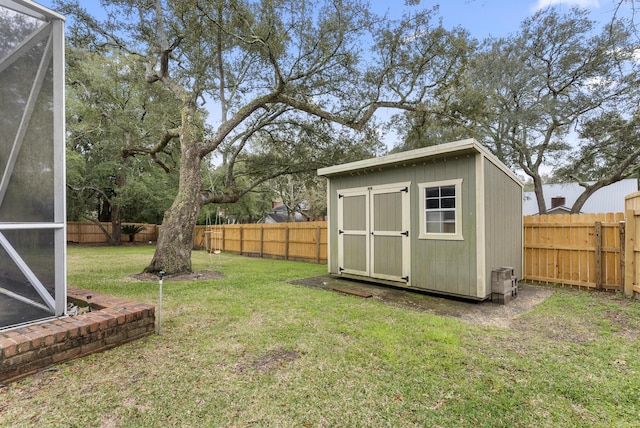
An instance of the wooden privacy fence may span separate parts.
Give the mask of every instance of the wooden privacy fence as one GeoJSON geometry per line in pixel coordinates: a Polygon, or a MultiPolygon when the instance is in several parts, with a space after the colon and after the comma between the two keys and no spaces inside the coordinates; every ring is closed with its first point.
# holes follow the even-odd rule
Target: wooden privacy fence
{"type": "MultiPolygon", "coordinates": [[[[524,216],[523,280],[578,286],[593,289],[622,290],[628,295],[640,292],[640,191],[626,197],[624,213],[524,216]]],[[[194,238],[194,248],[235,253],[243,255],[327,263],[327,222],[304,222],[302,223],[250,224],[196,226],[194,238]]],[[[105,243],[106,239],[98,226],[91,223],[67,222],[68,241],[78,243],[105,243]]],[[[146,229],[134,236],[136,242],[156,241],[160,226],[144,224],[146,229]]],[[[111,223],[101,223],[110,232],[111,223]]]]}
{"type": "Polygon", "coordinates": [[[624,287],[626,295],[631,296],[636,293],[640,293],[640,192],[636,192],[625,197],[625,211],[627,223],[625,253],[626,268],[625,273],[624,287]]]}
{"type": "Polygon", "coordinates": [[[194,239],[194,247],[211,251],[221,251],[253,256],[305,261],[320,263],[327,263],[327,222],[320,222],[281,223],[271,224],[233,224],[202,226],[197,226],[194,239]]]}
{"type": "MultiPolygon", "coordinates": [[[[102,244],[109,242],[98,225],[94,223],[76,222],[67,222],[67,242],[82,244],[102,244]]],[[[144,230],[136,234],[134,238],[135,242],[143,242],[156,241],[159,228],[159,226],[152,224],[130,223],[122,223],[122,225],[137,225],[144,226],[144,230]]],[[[110,234],[112,228],[111,223],[104,222],[99,224],[110,234]]],[[[121,240],[126,243],[129,239],[128,235],[123,234],[121,240]]]]}
{"type": "Polygon", "coordinates": [[[606,214],[577,214],[524,216],[524,256],[523,279],[531,281],[563,284],[598,289],[623,290],[625,273],[624,261],[625,225],[623,213],[608,213],[606,214]]]}

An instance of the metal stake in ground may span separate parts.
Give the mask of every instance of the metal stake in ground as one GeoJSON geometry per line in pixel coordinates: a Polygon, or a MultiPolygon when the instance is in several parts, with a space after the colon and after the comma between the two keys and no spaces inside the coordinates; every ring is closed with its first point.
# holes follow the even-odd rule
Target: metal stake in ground
{"type": "Polygon", "coordinates": [[[158,271],[159,281],[159,296],[158,311],[157,332],[158,335],[161,335],[161,331],[162,311],[162,293],[163,277],[166,273],[164,271],[160,271],[159,273],[158,271]]]}

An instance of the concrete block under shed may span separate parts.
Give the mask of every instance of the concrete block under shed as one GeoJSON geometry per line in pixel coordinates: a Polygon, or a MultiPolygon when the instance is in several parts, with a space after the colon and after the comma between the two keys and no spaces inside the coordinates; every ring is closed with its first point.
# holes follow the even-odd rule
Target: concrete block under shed
{"type": "Polygon", "coordinates": [[[492,279],[491,301],[500,304],[505,304],[517,297],[518,287],[518,279],[513,275],[514,271],[513,268],[507,267],[502,267],[492,271],[491,277],[492,279]]]}

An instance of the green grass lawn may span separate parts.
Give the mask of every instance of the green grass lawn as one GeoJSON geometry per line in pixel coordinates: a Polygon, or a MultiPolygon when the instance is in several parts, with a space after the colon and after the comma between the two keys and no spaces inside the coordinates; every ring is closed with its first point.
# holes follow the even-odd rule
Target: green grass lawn
{"type": "MultiPolygon", "coordinates": [[[[456,319],[395,307],[375,301],[290,284],[291,280],[326,274],[324,265],[250,258],[224,254],[212,257],[202,252],[193,252],[194,269],[212,269],[224,273],[224,279],[208,281],[164,282],[162,336],[155,335],[105,352],[57,366],[58,370],[43,372],[0,389],[0,426],[151,427],[155,426],[390,427],[632,427],[640,424],[640,303],[618,295],[554,288],[552,298],[515,320],[511,329],[475,326],[456,319]]],[[[139,272],[152,257],[153,247],[69,247],[69,285],[157,304],[158,283],[132,280],[128,275],[139,272]]]]}

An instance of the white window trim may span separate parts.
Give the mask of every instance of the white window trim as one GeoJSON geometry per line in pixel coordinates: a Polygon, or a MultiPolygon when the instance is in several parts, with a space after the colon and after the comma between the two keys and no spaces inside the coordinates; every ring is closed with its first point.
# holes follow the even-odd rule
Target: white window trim
{"type": "Polygon", "coordinates": [[[462,203],[461,192],[463,179],[455,179],[453,180],[448,180],[422,183],[418,183],[419,194],[420,226],[419,239],[446,240],[463,240],[462,227],[462,203]],[[455,185],[455,211],[456,221],[455,225],[456,233],[427,233],[426,231],[425,190],[427,188],[445,186],[455,185]]]}

